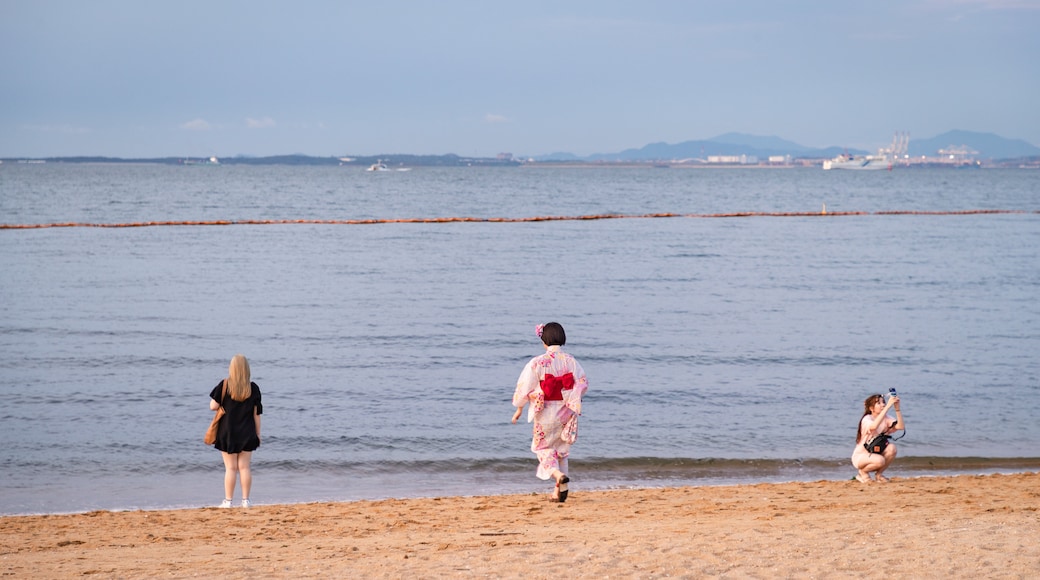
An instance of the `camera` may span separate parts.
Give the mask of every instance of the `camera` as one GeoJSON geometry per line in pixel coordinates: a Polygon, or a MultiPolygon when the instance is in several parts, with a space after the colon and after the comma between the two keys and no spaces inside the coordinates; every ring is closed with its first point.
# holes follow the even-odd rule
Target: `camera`
{"type": "Polygon", "coordinates": [[[888,398],[891,399],[892,397],[896,397],[898,396],[895,388],[889,388],[888,391],[888,398]]]}

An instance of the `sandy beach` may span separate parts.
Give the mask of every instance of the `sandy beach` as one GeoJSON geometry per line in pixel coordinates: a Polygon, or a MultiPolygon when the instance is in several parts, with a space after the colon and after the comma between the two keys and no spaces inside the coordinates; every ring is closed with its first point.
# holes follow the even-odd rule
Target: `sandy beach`
{"type": "Polygon", "coordinates": [[[904,478],[867,486],[854,481],[843,481],[583,492],[576,480],[566,504],[549,503],[544,495],[483,496],[259,506],[226,510],[207,508],[166,511],[98,512],[64,515],[0,517],[0,569],[5,578],[61,578],[232,577],[247,578],[344,577],[632,578],[695,577],[1040,578],[1040,473],[1006,475],[904,478]]]}

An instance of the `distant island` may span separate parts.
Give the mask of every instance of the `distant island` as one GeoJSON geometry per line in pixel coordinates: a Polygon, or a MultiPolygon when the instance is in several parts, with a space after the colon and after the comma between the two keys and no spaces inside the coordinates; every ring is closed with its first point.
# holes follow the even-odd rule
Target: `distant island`
{"type": "Polygon", "coordinates": [[[540,162],[565,162],[608,163],[637,162],[688,166],[709,165],[820,165],[839,156],[881,155],[889,158],[896,164],[910,166],[956,165],[999,166],[1040,166],[1040,148],[1025,141],[1007,139],[994,134],[954,130],[925,140],[912,140],[908,134],[897,133],[888,147],[872,152],[837,146],[822,148],[810,148],[779,138],[730,133],[705,140],[688,141],[675,144],[653,143],[638,149],[629,149],[620,152],[579,157],[564,152],[536,157],[530,160],[540,162]]]}
{"type": "Polygon", "coordinates": [[[494,158],[462,157],[454,154],[438,155],[411,155],[407,154],[343,157],[324,157],[296,154],[260,157],[246,156],[238,156],[225,158],[207,157],[126,158],[95,156],[54,157],[31,159],[15,158],[3,159],[4,162],[21,163],[116,163],[143,164],[194,165],[289,165],[312,166],[347,166],[368,167],[380,163],[392,167],[438,166],[447,167],[497,166],[501,167],[522,165],[519,160],[499,156],[494,158]]]}
{"type": "MultiPolygon", "coordinates": [[[[426,166],[435,167],[599,166],[695,167],[712,166],[817,166],[841,156],[868,156],[876,153],[841,147],[810,148],[780,138],[728,133],[711,139],[688,141],[676,144],[656,143],[615,153],[595,154],[583,157],[564,152],[526,157],[503,152],[493,157],[465,157],[453,154],[436,155],[389,154],[321,157],[298,154],[270,156],[127,158],[88,156],[33,158],[7,158],[0,161],[12,163],[141,163],[183,165],[280,165],[406,168],[426,166]]],[[[1007,139],[994,134],[963,131],[951,131],[923,140],[911,140],[908,135],[897,133],[891,145],[877,153],[891,160],[891,164],[910,167],[923,166],[1023,167],[1040,168],[1040,148],[1022,140],[1007,139]]]]}

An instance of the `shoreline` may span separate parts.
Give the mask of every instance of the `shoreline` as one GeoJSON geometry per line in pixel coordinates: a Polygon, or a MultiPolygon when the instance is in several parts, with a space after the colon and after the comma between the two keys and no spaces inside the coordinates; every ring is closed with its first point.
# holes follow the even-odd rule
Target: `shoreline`
{"type": "Polygon", "coordinates": [[[563,504],[548,503],[546,493],[262,505],[247,509],[196,508],[152,511],[97,511],[75,514],[0,517],[0,568],[10,577],[64,577],[86,575],[129,577],[220,575],[263,577],[356,576],[395,578],[418,574],[422,576],[494,577],[549,576],[557,566],[575,577],[632,576],[862,576],[879,578],[896,574],[939,577],[998,576],[1029,577],[1040,573],[1040,472],[967,476],[895,478],[889,484],[864,485],[850,480],[590,491],[573,482],[570,500],[563,504]]]}
{"type": "MultiPolygon", "coordinates": [[[[281,469],[255,461],[253,498],[257,505],[287,505],[465,496],[501,496],[537,492],[545,485],[534,477],[528,460],[507,464],[431,464],[420,470],[392,468],[371,472],[360,469],[307,470],[281,469]]],[[[97,511],[162,511],[207,508],[219,504],[223,469],[214,465],[204,469],[150,476],[120,474],[40,485],[27,480],[10,479],[9,485],[0,485],[0,517],[79,514],[97,511]],[[90,488],[90,497],[71,491],[77,488],[90,488]]],[[[615,491],[691,487],[704,487],[850,480],[856,473],[847,460],[638,458],[618,460],[578,459],[571,465],[585,491],[615,491]]],[[[1040,472],[1040,458],[932,457],[901,457],[891,473],[903,479],[1040,472]]]]}

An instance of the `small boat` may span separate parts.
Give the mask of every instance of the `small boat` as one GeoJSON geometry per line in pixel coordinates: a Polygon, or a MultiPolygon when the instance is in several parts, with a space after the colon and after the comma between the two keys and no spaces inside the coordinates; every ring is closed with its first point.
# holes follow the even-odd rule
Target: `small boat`
{"type": "Polygon", "coordinates": [[[195,159],[187,158],[180,161],[184,165],[220,165],[219,159],[214,156],[207,159],[195,159]]]}
{"type": "Polygon", "coordinates": [[[892,162],[887,156],[861,155],[854,156],[854,155],[843,153],[833,159],[824,161],[823,166],[824,170],[840,169],[863,170],[879,170],[892,168],[892,162]]]}
{"type": "Polygon", "coordinates": [[[366,171],[375,172],[385,172],[389,171],[406,172],[412,169],[409,167],[399,167],[391,169],[384,163],[380,159],[378,162],[371,165],[366,171]]]}

